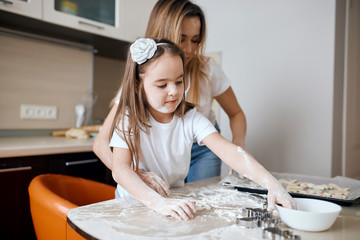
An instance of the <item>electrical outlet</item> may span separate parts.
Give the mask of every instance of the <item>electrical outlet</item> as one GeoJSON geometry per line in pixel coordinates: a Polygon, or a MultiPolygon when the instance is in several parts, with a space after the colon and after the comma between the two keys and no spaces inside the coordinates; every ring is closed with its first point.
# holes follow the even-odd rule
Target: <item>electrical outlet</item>
{"type": "Polygon", "coordinates": [[[54,106],[34,105],[22,104],[20,110],[20,115],[21,119],[46,119],[55,120],[57,117],[57,108],[58,107],[54,106]]]}

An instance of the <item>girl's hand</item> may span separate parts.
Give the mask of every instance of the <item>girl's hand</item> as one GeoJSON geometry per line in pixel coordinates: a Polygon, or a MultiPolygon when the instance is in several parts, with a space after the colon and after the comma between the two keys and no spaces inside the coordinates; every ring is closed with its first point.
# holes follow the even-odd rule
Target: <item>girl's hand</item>
{"type": "Polygon", "coordinates": [[[171,216],[177,219],[186,221],[193,218],[195,213],[196,213],[195,202],[190,200],[178,199],[163,198],[159,201],[158,201],[150,206],[149,207],[158,213],[167,216],[171,216]]]}
{"type": "Polygon", "coordinates": [[[165,197],[169,197],[170,193],[169,187],[166,184],[159,176],[152,172],[148,172],[141,169],[139,169],[138,174],[138,175],[142,180],[144,182],[151,188],[162,196],[165,197]]]}
{"type": "Polygon", "coordinates": [[[275,210],[275,204],[279,204],[286,208],[296,209],[297,208],[296,203],[287,191],[283,188],[281,184],[277,182],[273,186],[268,189],[268,211],[272,211],[275,210]]]}

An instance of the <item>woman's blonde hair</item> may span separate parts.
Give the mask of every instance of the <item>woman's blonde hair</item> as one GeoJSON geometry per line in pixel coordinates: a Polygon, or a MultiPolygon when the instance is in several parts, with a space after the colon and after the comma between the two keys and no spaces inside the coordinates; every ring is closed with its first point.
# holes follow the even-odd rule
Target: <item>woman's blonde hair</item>
{"type": "MultiPolygon", "coordinates": [[[[154,39],[157,44],[157,49],[153,57],[142,64],[138,64],[132,60],[130,51],[128,49],[125,71],[121,86],[119,104],[112,124],[110,138],[114,131],[126,142],[133,160],[132,165],[133,169],[137,171],[138,170],[139,160],[142,155],[140,145],[140,132],[143,131],[147,133],[150,127],[149,122],[149,115],[148,106],[144,89],[143,79],[144,73],[148,70],[148,66],[164,54],[168,54],[181,57],[183,65],[183,70],[185,73],[185,61],[183,52],[177,45],[170,41],[164,39],[158,40],[154,39]]],[[[194,106],[185,102],[185,95],[183,99],[175,111],[178,116],[183,117],[186,112],[194,106]]]]}
{"type": "Polygon", "coordinates": [[[145,37],[154,38],[165,38],[179,45],[181,40],[181,24],[186,17],[195,17],[199,18],[201,25],[198,47],[193,58],[191,60],[186,67],[186,72],[190,74],[191,79],[189,92],[187,94],[187,100],[195,104],[199,104],[200,92],[200,81],[208,81],[208,76],[204,70],[207,59],[203,54],[206,36],[206,28],[205,15],[199,6],[187,0],[159,0],[154,7],[152,11],[149,19],[145,37]]]}

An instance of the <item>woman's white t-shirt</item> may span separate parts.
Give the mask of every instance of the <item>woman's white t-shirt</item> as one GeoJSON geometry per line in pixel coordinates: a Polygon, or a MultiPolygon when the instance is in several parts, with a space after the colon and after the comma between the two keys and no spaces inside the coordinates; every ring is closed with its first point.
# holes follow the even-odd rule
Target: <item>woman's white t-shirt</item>
{"type": "Polygon", "coordinates": [[[199,107],[198,111],[202,113],[205,117],[209,119],[212,124],[216,124],[215,123],[216,118],[212,108],[214,97],[218,96],[225,92],[231,85],[230,81],[217,63],[211,58],[209,58],[208,62],[204,70],[209,77],[209,81],[204,80],[200,82],[200,89],[199,107]]]}
{"type": "MultiPolygon", "coordinates": [[[[140,142],[143,158],[139,159],[139,167],[147,171],[154,172],[165,181],[165,183],[171,187],[184,185],[184,180],[188,174],[191,158],[191,148],[195,140],[200,144],[203,139],[210,134],[217,131],[210,121],[197,111],[195,107],[186,113],[183,118],[175,115],[170,123],[164,124],[157,122],[154,118],[150,116],[150,126],[148,135],[142,130],[140,134],[140,142]]],[[[126,143],[115,131],[110,142],[110,146],[129,149],[126,143]]]]}

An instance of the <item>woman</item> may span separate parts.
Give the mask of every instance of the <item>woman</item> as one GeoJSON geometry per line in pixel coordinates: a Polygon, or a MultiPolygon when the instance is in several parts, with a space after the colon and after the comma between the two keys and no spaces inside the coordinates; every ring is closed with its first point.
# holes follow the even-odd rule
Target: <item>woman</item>
{"type": "MultiPolygon", "coordinates": [[[[186,100],[196,105],[198,110],[216,126],[215,115],[212,109],[212,104],[214,99],[217,101],[229,117],[233,143],[244,148],[245,144],[246,126],[246,122],[244,114],[238,103],[229,81],[221,69],[214,61],[203,55],[205,42],[206,28],[205,16],[200,7],[187,0],[159,0],[154,7],[151,13],[146,33],[146,37],[153,38],[164,38],[174,42],[182,49],[185,55],[186,72],[185,76],[186,100]]],[[[221,167],[221,160],[205,146],[200,146],[196,143],[194,143],[191,154],[191,164],[188,176],[185,181],[190,182],[220,175],[221,167]]],[[[111,136],[111,124],[116,112],[119,97],[115,97],[115,103],[106,119],[100,132],[94,141],[93,150],[108,168],[112,169],[112,153],[108,144],[111,136]]],[[[142,178],[150,185],[159,189],[165,195],[169,192],[161,179],[143,172],[142,178]]]]}

